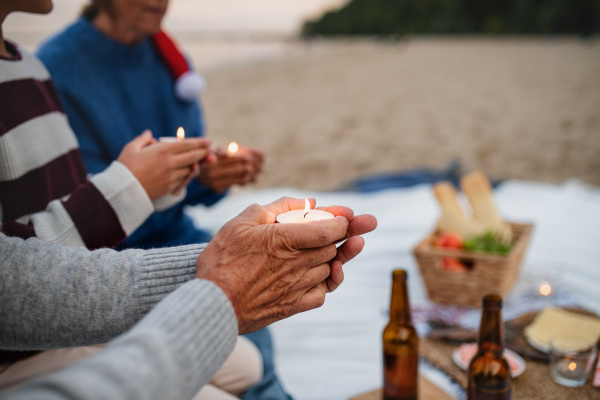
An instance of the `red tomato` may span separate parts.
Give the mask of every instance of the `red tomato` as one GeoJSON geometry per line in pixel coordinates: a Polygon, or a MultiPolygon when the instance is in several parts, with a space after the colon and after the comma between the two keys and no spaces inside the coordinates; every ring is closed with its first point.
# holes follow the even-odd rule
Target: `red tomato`
{"type": "Polygon", "coordinates": [[[445,270],[449,270],[461,272],[464,272],[468,270],[468,267],[464,264],[458,259],[454,257],[445,257],[442,259],[442,263],[445,270]]]}
{"type": "Polygon", "coordinates": [[[455,248],[463,248],[464,240],[461,235],[451,232],[441,232],[436,238],[434,244],[437,246],[455,248]]]}

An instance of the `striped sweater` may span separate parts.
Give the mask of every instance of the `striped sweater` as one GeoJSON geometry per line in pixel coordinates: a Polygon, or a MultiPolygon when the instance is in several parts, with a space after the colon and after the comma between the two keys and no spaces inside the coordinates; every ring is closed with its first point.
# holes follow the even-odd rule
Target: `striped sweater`
{"type": "Polygon", "coordinates": [[[36,236],[41,239],[55,242],[68,246],[84,246],[90,249],[116,246],[130,234],[154,211],[154,207],[142,186],[131,172],[122,164],[115,161],[104,171],[93,176],[88,179],[75,136],[69,125],[55,88],[45,67],[33,56],[17,45],[6,42],[7,48],[12,55],[9,59],[0,57],[0,201],[1,231],[9,235],[25,238],[36,236]]]}

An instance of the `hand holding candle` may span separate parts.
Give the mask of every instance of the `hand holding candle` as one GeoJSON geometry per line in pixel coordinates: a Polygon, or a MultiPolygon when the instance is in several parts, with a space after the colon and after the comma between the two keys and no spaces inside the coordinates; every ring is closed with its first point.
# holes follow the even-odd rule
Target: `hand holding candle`
{"type": "Polygon", "coordinates": [[[234,308],[240,334],[256,330],[286,316],[321,306],[328,292],[341,283],[341,264],[348,261],[360,253],[363,242],[360,237],[349,237],[351,231],[353,235],[360,235],[375,229],[376,221],[373,216],[365,215],[354,218],[352,209],[339,206],[327,208],[337,217],[319,223],[295,225],[274,223],[276,215],[302,207],[304,200],[283,198],[266,206],[252,205],[222,227],[198,258],[196,265],[196,276],[213,282],[222,288],[234,308]],[[337,248],[334,243],[347,238],[346,242],[337,248]]]}
{"type": "MultiPolygon", "coordinates": [[[[331,270],[329,277],[324,282],[327,292],[333,291],[342,283],[344,275],[342,269],[342,265],[349,261],[362,251],[364,244],[364,240],[361,235],[373,231],[377,226],[377,221],[375,217],[368,214],[356,216],[352,210],[343,206],[329,206],[331,207],[320,208],[331,214],[335,217],[323,220],[318,223],[299,224],[279,224],[282,228],[289,229],[293,232],[299,232],[306,228],[313,229],[320,229],[327,226],[340,217],[346,218],[349,221],[346,235],[336,243],[344,242],[337,247],[337,255],[329,262],[331,270]]],[[[285,197],[265,207],[275,215],[272,222],[276,222],[277,216],[294,210],[304,212],[302,207],[306,208],[306,203],[307,199],[294,199],[285,197]]],[[[310,208],[314,209],[316,203],[314,199],[308,199],[310,208]]]]}
{"type": "Polygon", "coordinates": [[[222,192],[234,185],[245,185],[255,181],[262,168],[264,154],[262,151],[238,145],[236,142],[232,142],[226,147],[222,146],[214,150],[215,159],[205,162],[201,166],[201,174],[199,178],[201,183],[217,192],[222,192]]]}
{"type": "Polygon", "coordinates": [[[210,141],[203,138],[194,138],[167,143],[157,144],[150,131],[147,130],[125,146],[117,160],[127,167],[138,180],[150,198],[153,200],[180,189],[188,180],[195,166],[209,154],[210,141]]]}

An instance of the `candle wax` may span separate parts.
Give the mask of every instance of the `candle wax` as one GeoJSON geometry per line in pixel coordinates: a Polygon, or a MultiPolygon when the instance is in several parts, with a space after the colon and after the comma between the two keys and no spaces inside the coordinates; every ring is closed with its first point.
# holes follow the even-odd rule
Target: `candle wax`
{"type": "Polygon", "coordinates": [[[170,143],[179,141],[184,139],[180,139],[177,137],[170,136],[168,137],[159,137],[158,140],[159,142],[164,143],[170,143]]]}
{"type": "Polygon", "coordinates": [[[334,215],[326,211],[320,210],[311,209],[307,211],[303,210],[294,210],[281,214],[277,215],[276,221],[280,223],[304,223],[313,221],[329,219],[334,218],[334,215]]]}

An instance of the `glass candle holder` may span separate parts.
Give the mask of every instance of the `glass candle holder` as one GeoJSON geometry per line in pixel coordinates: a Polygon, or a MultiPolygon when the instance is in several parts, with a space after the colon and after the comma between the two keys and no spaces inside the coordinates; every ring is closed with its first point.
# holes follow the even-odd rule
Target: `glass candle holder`
{"type": "Polygon", "coordinates": [[[564,386],[573,387],[584,386],[590,373],[593,368],[593,364],[597,353],[597,348],[595,344],[591,344],[583,339],[571,337],[557,337],[551,340],[550,357],[550,373],[552,378],[555,382],[564,386]]]}

